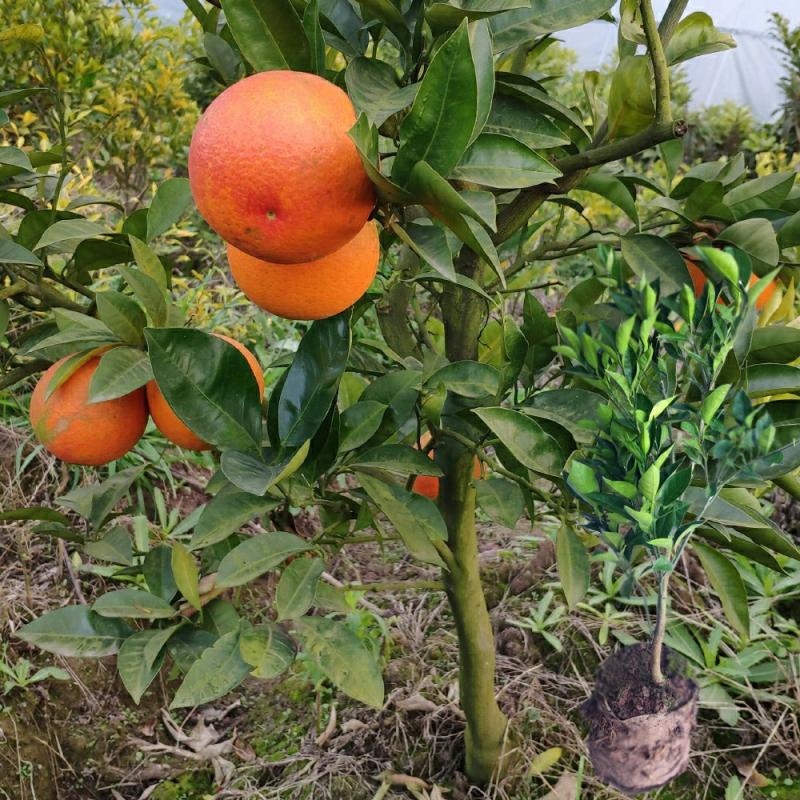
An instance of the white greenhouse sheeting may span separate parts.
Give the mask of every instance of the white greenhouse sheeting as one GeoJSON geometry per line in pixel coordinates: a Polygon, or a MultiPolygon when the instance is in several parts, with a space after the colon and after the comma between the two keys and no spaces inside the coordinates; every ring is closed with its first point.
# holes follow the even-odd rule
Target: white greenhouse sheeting
{"type": "MultiPolygon", "coordinates": [[[[769,120],[780,106],[781,97],[777,84],[782,73],[779,56],[775,49],[776,43],[770,34],[770,14],[774,11],[781,13],[796,25],[800,25],[800,0],[690,0],[687,11],[704,11],[710,14],[717,26],[736,37],[737,49],[703,56],[684,64],[692,91],[691,108],[699,108],[729,100],[749,106],[759,120],[769,120]]],[[[560,32],[557,37],[578,54],[579,69],[599,69],[611,63],[616,49],[616,27],[606,22],[594,22],[576,29],[560,32]]],[[[165,19],[177,22],[186,8],[180,0],[154,0],[165,19]]],[[[667,0],[654,0],[655,13],[660,17],[667,5],[667,0]]]]}

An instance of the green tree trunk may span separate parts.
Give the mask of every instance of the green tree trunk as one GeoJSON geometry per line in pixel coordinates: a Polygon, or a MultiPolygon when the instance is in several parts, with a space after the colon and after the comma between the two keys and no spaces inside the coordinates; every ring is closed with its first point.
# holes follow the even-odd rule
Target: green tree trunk
{"type": "MultiPolygon", "coordinates": [[[[440,483],[439,505],[448,528],[448,543],[454,558],[443,576],[458,635],[460,702],[467,721],[465,764],[466,774],[473,783],[485,785],[499,772],[508,721],[498,706],[495,696],[495,640],[480,577],[475,511],[476,493],[473,474],[473,454],[452,439],[445,438],[437,447],[437,459],[445,473],[440,483]]],[[[449,283],[441,300],[446,337],[446,353],[451,362],[468,359],[477,360],[478,338],[485,321],[485,305],[477,295],[449,283]]],[[[471,276],[473,269],[468,268],[460,270],[471,276]]]]}

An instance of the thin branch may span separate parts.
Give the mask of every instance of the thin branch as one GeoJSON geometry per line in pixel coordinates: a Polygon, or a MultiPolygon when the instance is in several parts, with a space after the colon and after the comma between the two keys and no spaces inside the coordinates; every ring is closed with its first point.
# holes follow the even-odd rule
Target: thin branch
{"type": "Polygon", "coordinates": [[[390,580],[371,583],[345,583],[340,587],[346,591],[372,592],[418,590],[444,591],[444,585],[441,581],[426,579],[418,580],[402,580],[392,581],[390,580]]]}
{"type": "Polygon", "coordinates": [[[651,0],[641,0],[641,9],[644,29],[648,50],[653,67],[654,73],[656,101],[656,123],[669,123],[671,119],[671,106],[669,69],[654,13],[651,0]]]}
{"type": "Polygon", "coordinates": [[[24,293],[28,284],[22,280],[16,280],[7,287],[0,289],[0,300],[4,300],[19,294],[24,293]]]}
{"type": "Polygon", "coordinates": [[[658,31],[664,48],[666,48],[688,4],[688,0],[671,0],[658,27],[658,31]]]}
{"type": "Polygon", "coordinates": [[[0,378],[0,390],[10,387],[30,376],[48,367],[50,362],[40,360],[36,360],[13,369],[0,378]]]}

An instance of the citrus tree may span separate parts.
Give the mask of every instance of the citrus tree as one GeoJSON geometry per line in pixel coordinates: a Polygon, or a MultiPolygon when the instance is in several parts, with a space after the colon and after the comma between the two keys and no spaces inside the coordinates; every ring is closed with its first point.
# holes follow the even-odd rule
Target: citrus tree
{"type": "MultiPolygon", "coordinates": [[[[460,702],[466,719],[465,771],[481,785],[502,771],[515,736],[497,699],[494,635],[478,558],[477,508],[506,524],[547,511],[559,515],[558,566],[567,601],[578,603],[590,581],[589,551],[621,552],[620,569],[646,584],[660,575],[662,613],[668,601],[667,579],[693,532],[706,538],[697,551],[741,638],[749,636],[746,588],[727,553],[741,553],[779,570],[780,558],[800,555],[765,515],[754,491],[775,480],[796,493],[797,443],[800,338],[794,320],[794,285],[780,269],[800,241],[800,199],[790,174],[751,179],[741,158],[679,170],[684,122],[671,118],[670,67],[734,45],[702,12],[683,17],[687,1],[673,0],[659,22],[648,0],[621,3],[618,60],[607,96],[597,94],[598,76],[588,72],[584,107],[564,107],[537,71],[537,60],[560,30],[610,16],[610,0],[450,2],[223,0],[221,6],[186,2],[203,30],[203,63],[222,91],[197,125],[188,161],[190,177],[162,182],[148,207],[97,222],[60,194],[69,168],[69,141],[46,158],[12,147],[0,148],[2,201],[16,207],[0,245],[0,307],[30,312],[37,321],[9,340],[4,388],[48,367],[31,399],[31,423],[42,444],[66,462],[99,465],[134,447],[150,414],[162,434],[180,446],[217,452],[219,469],[206,487],[213,499],[169,534],[147,537],[117,521],[119,508],[141,470],[135,466],[71,491],[59,501],[68,514],[47,507],[4,512],[4,517],[39,520],[41,533],[71,539],[119,585],[93,602],[50,611],[19,631],[27,642],[67,656],[118,655],[119,675],[137,703],[167,659],[184,674],[172,706],[192,707],[228,693],[247,677],[273,678],[290,667],[300,647],[317,673],[360,702],[382,706],[380,647],[345,624],[346,589],[444,591],[460,642],[460,702]],[[202,215],[226,241],[233,276],[250,299],[270,313],[309,322],[296,353],[269,365],[281,374],[265,398],[261,370],[242,346],[185,325],[169,295],[169,264],[158,255],[158,240],[187,210],[192,194],[202,215]],[[324,578],[326,558],[353,544],[397,538],[416,562],[439,569],[442,577],[339,588],[324,578]],[[598,252],[596,274],[578,282],[551,317],[533,291],[554,258],[598,252]],[[241,615],[231,590],[277,572],[274,609],[257,624],[241,615]],[[611,230],[597,229],[583,210],[585,192],[601,196],[629,219],[611,230]],[[700,348],[678,392],[670,369],[687,343],[700,348]],[[602,469],[610,443],[627,449],[611,473],[602,469]],[[295,523],[298,508],[319,514],[314,532],[295,523]],[[642,155],[658,169],[632,171],[629,157],[642,155]],[[614,520],[597,520],[597,503],[619,511],[614,520]],[[630,404],[608,411],[616,386],[630,404]],[[758,414],[747,404],[775,396],[758,414]],[[680,426],[701,419],[703,431],[680,426]],[[620,541],[637,524],[637,539],[620,541]]],[[[41,49],[42,30],[30,25],[1,34],[18,45],[41,49]]],[[[2,105],[21,103],[36,90],[63,97],[58,80],[47,89],[22,87],[0,94],[2,105]]]]}

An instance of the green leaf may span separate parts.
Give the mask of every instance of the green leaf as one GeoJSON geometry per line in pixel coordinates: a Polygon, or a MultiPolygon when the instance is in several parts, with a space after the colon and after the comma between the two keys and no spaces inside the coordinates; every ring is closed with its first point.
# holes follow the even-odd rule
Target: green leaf
{"type": "Polygon", "coordinates": [[[380,127],[386,120],[412,103],[419,88],[419,83],[402,87],[398,86],[395,70],[390,64],[380,60],[361,56],[351,60],[346,69],[345,78],[348,93],[358,113],[365,113],[370,122],[380,127]]]}
{"type": "Polygon", "coordinates": [[[98,292],[95,296],[100,319],[110,330],[124,342],[134,345],[140,345],[144,343],[143,329],[146,324],[146,318],[144,313],[136,302],[121,293],[108,290],[109,291],[98,292]]]}
{"type": "Polygon", "coordinates": [[[37,506],[0,512],[0,521],[19,520],[36,520],[52,522],[68,525],[70,521],[68,517],[53,509],[41,506],[37,506]]]}
{"type": "Polygon", "coordinates": [[[23,88],[18,88],[0,91],[0,109],[17,103],[21,100],[33,95],[51,92],[52,90],[48,87],[27,87],[23,88]]]}
{"type": "Polygon", "coordinates": [[[748,363],[755,364],[771,363],[778,364],[787,364],[793,362],[800,357],[800,329],[789,326],[780,326],[772,325],[764,328],[756,328],[753,333],[752,342],[747,357],[748,363]]]}
{"type": "Polygon", "coordinates": [[[160,183],[152,202],[147,212],[147,238],[148,242],[167,231],[180,220],[192,203],[192,199],[188,178],[175,177],[160,183]]]}
{"type": "Polygon", "coordinates": [[[314,322],[304,336],[287,373],[278,403],[278,431],[282,445],[289,447],[298,446],[312,438],[325,418],[335,399],[340,379],[347,365],[351,345],[350,310],[335,316],[314,322]]]}
{"type": "Polygon", "coordinates": [[[450,392],[467,398],[478,398],[497,395],[500,387],[500,373],[496,368],[488,364],[471,361],[461,361],[448,364],[433,373],[426,382],[427,385],[434,387],[441,383],[450,392]]]}
{"type": "Polygon", "coordinates": [[[655,119],[655,108],[651,86],[652,77],[649,57],[645,55],[631,55],[623,58],[612,76],[608,104],[609,138],[612,140],[635,134],[648,127],[655,119]]]}
{"type": "Polygon", "coordinates": [[[29,156],[25,152],[19,148],[10,146],[0,147],[0,165],[14,166],[29,171],[33,170],[29,156]]]}
{"type": "Polygon", "coordinates": [[[251,674],[255,677],[266,679],[275,678],[287,670],[295,660],[296,652],[296,646],[287,633],[279,626],[271,623],[246,628],[241,634],[239,642],[241,658],[252,668],[251,674]]]}
{"type": "Polygon", "coordinates": [[[731,384],[724,384],[717,387],[704,398],[701,405],[701,414],[702,418],[707,425],[711,423],[724,402],[731,387],[731,384]]]}
{"type": "Polygon", "coordinates": [[[141,619],[160,619],[173,617],[178,612],[169,603],[158,596],[140,589],[120,589],[103,594],[97,599],[92,607],[94,612],[104,617],[113,617],[141,619]]]}
{"type": "Polygon", "coordinates": [[[492,477],[476,482],[478,506],[496,523],[513,530],[524,510],[525,503],[522,491],[517,483],[498,477],[492,477]]]}
{"type": "Polygon", "coordinates": [[[636,207],[635,196],[625,183],[615,176],[603,171],[596,171],[584,177],[576,188],[597,194],[608,200],[619,208],[637,225],[640,224],[636,207]]]}
{"type": "Polygon", "coordinates": [[[495,188],[522,188],[543,183],[553,183],[562,173],[547,160],[516,139],[494,133],[482,133],[469,147],[451,173],[452,177],[495,188]]]}
{"type": "Polygon", "coordinates": [[[660,278],[666,294],[678,291],[683,285],[691,285],[691,278],[684,261],[677,249],[664,239],[650,234],[633,234],[620,238],[623,257],[626,262],[636,274],[650,282],[660,278]]]}
{"type": "Polygon", "coordinates": [[[718,240],[730,243],[754,259],[773,267],[778,265],[780,254],[780,250],[774,229],[768,220],[763,218],[755,218],[739,221],[724,229],[718,236],[718,240]]]}
{"type": "Polygon", "coordinates": [[[262,423],[260,395],[256,379],[248,362],[238,350],[223,339],[195,330],[172,328],[149,329],[145,333],[151,362],[155,379],[168,404],[185,424],[205,441],[222,448],[249,450],[260,448],[262,423]]]}
{"type": "Polygon", "coordinates": [[[162,544],[152,548],[145,557],[142,567],[142,573],[149,591],[153,594],[168,602],[172,601],[177,590],[171,566],[171,547],[162,544]]]}
{"type": "Polygon", "coordinates": [[[567,481],[569,487],[580,496],[587,498],[591,495],[598,492],[600,488],[597,477],[594,471],[589,465],[577,460],[573,460],[570,464],[569,474],[567,481]]]}
{"type": "Polygon", "coordinates": [[[192,555],[186,547],[179,541],[174,541],[172,545],[172,554],[171,563],[173,576],[177,587],[181,594],[195,609],[200,610],[201,606],[199,591],[199,571],[192,555]]]}
{"type": "Polygon", "coordinates": [[[275,603],[279,621],[298,618],[304,615],[314,604],[319,579],[325,568],[324,562],[318,558],[298,558],[288,565],[281,575],[276,591],[275,603]]]}
{"type": "Polygon", "coordinates": [[[137,632],[125,640],[120,648],[117,660],[117,669],[123,684],[136,705],[140,704],[141,698],[160,670],[163,658],[156,657],[155,661],[150,661],[146,650],[153,641],[161,638],[162,631],[158,629],[146,629],[137,632]]]}
{"type": "Polygon", "coordinates": [[[716,550],[695,542],[692,547],[700,560],[702,566],[716,595],[719,599],[728,620],[741,637],[744,642],[748,641],[750,634],[750,619],[745,586],[740,574],[732,562],[716,550]]]}
{"type": "Polygon", "coordinates": [[[510,10],[531,8],[529,0],[448,0],[444,2],[433,2],[426,11],[426,18],[433,31],[437,33],[457,27],[463,19],[474,20],[490,17],[510,10]]]}
{"type": "Polygon", "coordinates": [[[222,454],[221,467],[224,474],[235,486],[245,492],[262,497],[275,485],[296,472],[304,463],[310,449],[310,439],[298,448],[285,451],[274,461],[270,463],[248,453],[229,450],[222,454]]]}
{"type": "Polygon", "coordinates": [[[19,264],[40,267],[42,266],[42,262],[34,253],[10,239],[0,239],[0,263],[6,263],[19,264]]]}
{"type": "Polygon", "coordinates": [[[533,109],[521,99],[500,94],[496,94],[493,101],[490,115],[483,130],[483,134],[497,134],[515,139],[533,150],[560,147],[570,143],[569,137],[544,114],[533,109]]]}
{"type": "Polygon", "coordinates": [[[103,225],[84,219],[72,219],[60,220],[52,224],[44,231],[36,244],[32,249],[36,250],[48,247],[59,252],[67,252],[73,250],[79,242],[108,232],[103,225]]]}
{"type": "Polygon", "coordinates": [[[728,49],[736,46],[734,38],[729,34],[723,33],[714,26],[712,18],[708,14],[701,12],[693,12],[679,22],[666,48],[665,55],[670,66],[695,57],[728,49]]]}
{"type": "Polygon", "coordinates": [[[358,0],[361,7],[370,13],[362,15],[368,20],[370,14],[381,21],[396,38],[403,47],[407,47],[410,42],[411,33],[402,14],[391,0],[358,0]]]}
{"type": "Polygon", "coordinates": [[[227,85],[231,85],[243,77],[244,68],[241,59],[235,49],[224,39],[215,33],[208,31],[203,34],[203,44],[206,55],[210,64],[218,73],[223,82],[227,85]]]}
{"type": "Polygon", "coordinates": [[[422,562],[444,566],[432,542],[435,540],[444,541],[447,537],[446,525],[436,505],[426,497],[409,492],[394,483],[387,483],[360,472],[358,481],[374,503],[389,519],[403,540],[411,555],[422,562]]]}
{"type": "Polygon", "coordinates": [[[204,508],[195,527],[191,543],[191,549],[199,549],[221,542],[249,521],[277,507],[279,501],[244,492],[233,486],[226,486],[204,508]]]}
{"type": "Polygon", "coordinates": [[[481,226],[485,221],[479,209],[471,203],[464,193],[459,193],[440,175],[425,162],[419,162],[413,167],[409,180],[409,189],[417,200],[446,225],[466,244],[478,255],[492,265],[498,274],[502,274],[497,252],[490,238],[481,226]]]}
{"type": "Polygon", "coordinates": [[[170,706],[171,709],[197,706],[218,699],[232,690],[246,678],[250,671],[250,667],[240,655],[239,630],[228,633],[216,640],[212,646],[207,648],[191,665],[170,706]]]}
{"type": "Polygon", "coordinates": [[[99,530],[120,500],[127,494],[132,484],[141,474],[143,468],[136,466],[119,472],[110,478],[98,484],[80,486],[63,496],[58,498],[58,503],[72,510],[89,521],[93,529],[99,530]]]}
{"type": "Polygon", "coordinates": [[[302,24],[309,46],[309,56],[310,72],[324,77],[326,56],[324,36],[320,21],[319,6],[318,0],[310,0],[306,6],[302,20],[302,24]]]}
{"type": "Polygon", "coordinates": [[[403,186],[408,182],[412,169],[417,162],[423,161],[445,176],[456,166],[470,141],[478,115],[478,86],[475,63],[472,54],[467,23],[463,22],[436,52],[425,74],[411,109],[400,126],[400,146],[392,168],[392,179],[403,186]]]}
{"type": "Polygon", "coordinates": [[[47,613],[25,625],[18,632],[19,638],[45,651],[68,657],[101,657],[115,654],[124,640],[133,633],[132,629],[125,623],[120,620],[103,618],[83,604],[63,607],[47,613]]]}
{"type": "Polygon", "coordinates": [[[168,307],[163,290],[153,278],[140,270],[120,266],[118,269],[147,313],[153,325],[159,327],[166,325],[168,317],[168,307]]]}
{"type": "Polygon", "coordinates": [[[752,398],[756,398],[793,392],[800,392],[800,368],[786,365],[765,363],[752,366],[747,369],[745,375],[745,385],[748,395],[752,398]]]}
{"type": "Polygon", "coordinates": [[[227,588],[245,584],[283,563],[289,556],[309,550],[310,544],[293,534],[278,531],[258,535],[247,539],[225,555],[219,565],[216,586],[220,588],[227,588]]]}
{"type": "Polygon", "coordinates": [[[229,28],[242,54],[257,72],[280,69],[308,70],[311,66],[311,55],[308,41],[300,18],[290,0],[223,0],[222,5],[229,28]]]}
{"type": "Polygon", "coordinates": [[[369,400],[356,403],[345,410],[340,417],[340,438],[339,451],[344,452],[358,448],[368,441],[377,431],[382,422],[387,408],[385,404],[369,400]]]}
{"type": "Polygon", "coordinates": [[[766,209],[779,208],[790,193],[795,181],[795,175],[791,173],[774,173],[770,175],[763,176],[741,183],[726,193],[722,199],[725,205],[729,207],[736,219],[742,219],[754,212],[766,209]]]}
{"type": "Polygon", "coordinates": [[[403,476],[416,475],[428,475],[436,477],[441,477],[443,473],[436,463],[418,450],[407,445],[395,444],[389,444],[372,448],[356,455],[353,461],[349,462],[348,466],[354,469],[375,468],[395,473],[403,476]]]}
{"type": "Polygon", "coordinates": [[[167,289],[167,277],[164,266],[153,249],[144,242],[133,235],[129,235],[128,238],[133,256],[140,271],[152,279],[162,291],[167,289]]]}
{"type": "Polygon", "coordinates": [[[556,547],[556,554],[559,577],[569,608],[573,609],[584,597],[588,590],[590,578],[590,564],[588,554],[582,541],[570,526],[563,524],[557,532],[556,547]]]}
{"type": "Polygon", "coordinates": [[[410,221],[403,229],[398,225],[395,230],[399,237],[440,275],[442,279],[453,282],[457,282],[457,276],[454,268],[452,255],[444,229],[432,224],[425,225],[410,221]]]}
{"type": "Polygon", "coordinates": [[[105,401],[124,396],[142,387],[153,377],[149,359],[145,353],[138,349],[129,347],[116,347],[103,354],[90,382],[89,401],[93,403],[105,401]]]}
{"type": "Polygon", "coordinates": [[[547,475],[560,477],[564,466],[562,453],[556,441],[549,435],[533,420],[521,413],[510,409],[497,407],[473,409],[473,411],[500,440],[516,459],[527,468],[547,475]]]}
{"type": "Polygon", "coordinates": [[[92,558],[126,566],[133,565],[133,549],[130,534],[123,526],[115,526],[110,530],[99,540],[87,543],[83,548],[84,552],[92,558]]]}
{"type": "Polygon", "coordinates": [[[186,674],[203,653],[212,647],[219,637],[203,629],[186,626],[182,626],[176,630],[167,643],[168,652],[178,668],[182,673],[186,674]]]}
{"type": "Polygon", "coordinates": [[[305,652],[333,684],[355,700],[377,708],[383,705],[384,689],[379,663],[365,643],[343,623],[321,617],[307,617],[297,621],[296,625],[303,642],[305,652]]]}

